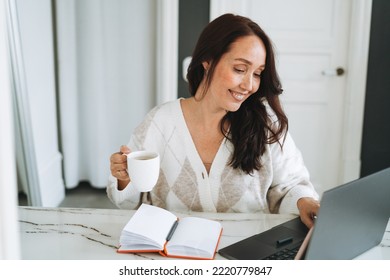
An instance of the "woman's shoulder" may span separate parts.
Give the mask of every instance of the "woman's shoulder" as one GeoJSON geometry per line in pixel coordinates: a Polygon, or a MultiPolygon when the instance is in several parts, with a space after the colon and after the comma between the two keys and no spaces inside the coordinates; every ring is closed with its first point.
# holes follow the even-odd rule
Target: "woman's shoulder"
{"type": "Polygon", "coordinates": [[[180,97],[179,99],[168,101],[164,103],[158,105],[153,108],[148,114],[149,117],[154,118],[157,116],[159,118],[163,116],[167,116],[167,117],[173,114],[174,115],[178,114],[180,111],[180,97]]]}
{"type": "Polygon", "coordinates": [[[143,122],[143,126],[147,126],[148,127],[152,126],[161,129],[165,130],[169,130],[170,127],[174,127],[181,118],[182,111],[181,110],[180,99],[175,99],[177,100],[173,100],[165,102],[156,106],[152,109],[149,112],[146,116],[143,122]]]}
{"type": "Polygon", "coordinates": [[[171,132],[177,122],[179,118],[176,117],[180,111],[180,99],[177,99],[160,104],[151,109],[143,120],[135,129],[133,134],[135,138],[144,139],[139,142],[144,142],[146,138],[150,135],[150,137],[157,137],[155,136],[171,132]]]}

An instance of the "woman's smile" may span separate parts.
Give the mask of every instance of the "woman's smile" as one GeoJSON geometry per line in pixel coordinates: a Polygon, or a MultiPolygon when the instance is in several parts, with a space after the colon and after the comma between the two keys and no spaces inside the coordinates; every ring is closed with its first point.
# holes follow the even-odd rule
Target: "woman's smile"
{"type": "Polygon", "coordinates": [[[240,102],[243,101],[247,94],[240,93],[235,91],[229,90],[230,93],[234,99],[240,102]]]}

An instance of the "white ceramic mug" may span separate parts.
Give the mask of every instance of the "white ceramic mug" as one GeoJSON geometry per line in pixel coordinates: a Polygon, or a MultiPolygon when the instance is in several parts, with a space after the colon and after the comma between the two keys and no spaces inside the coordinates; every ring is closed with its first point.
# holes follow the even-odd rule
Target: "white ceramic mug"
{"type": "Polygon", "coordinates": [[[146,151],[135,151],[127,155],[128,173],[133,186],[137,188],[141,192],[148,192],[152,190],[156,184],[159,176],[160,164],[160,158],[158,152],[146,151]]]}

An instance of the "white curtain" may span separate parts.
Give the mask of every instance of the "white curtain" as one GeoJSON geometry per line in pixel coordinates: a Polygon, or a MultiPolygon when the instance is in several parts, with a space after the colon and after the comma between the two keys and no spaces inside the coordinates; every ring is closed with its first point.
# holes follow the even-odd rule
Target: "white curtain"
{"type": "Polygon", "coordinates": [[[65,186],[72,189],[82,181],[89,181],[92,186],[99,188],[105,188],[109,172],[109,156],[119,150],[120,145],[127,144],[132,131],[145,115],[156,103],[156,73],[155,69],[156,43],[156,1],[118,0],[85,0],[81,1],[57,0],[56,5],[58,64],[60,123],[60,144],[62,148],[65,186]]]}

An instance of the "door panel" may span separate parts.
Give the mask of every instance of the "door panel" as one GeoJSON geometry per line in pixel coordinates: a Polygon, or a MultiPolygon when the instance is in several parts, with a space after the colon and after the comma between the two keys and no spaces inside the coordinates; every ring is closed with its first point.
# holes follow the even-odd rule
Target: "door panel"
{"type": "Polygon", "coordinates": [[[346,83],[346,75],[324,75],[323,72],[331,73],[338,67],[345,69],[347,64],[347,51],[348,43],[351,1],[340,1],[302,0],[297,1],[279,0],[274,1],[260,0],[248,0],[240,1],[238,6],[237,1],[226,0],[212,2],[212,17],[227,12],[238,13],[249,17],[258,23],[267,33],[274,43],[277,56],[277,65],[284,92],[282,96],[282,101],[290,122],[290,131],[298,147],[302,152],[306,164],[310,172],[313,182],[320,193],[339,184],[342,161],[341,154],[345,91],[346,83]]]}

